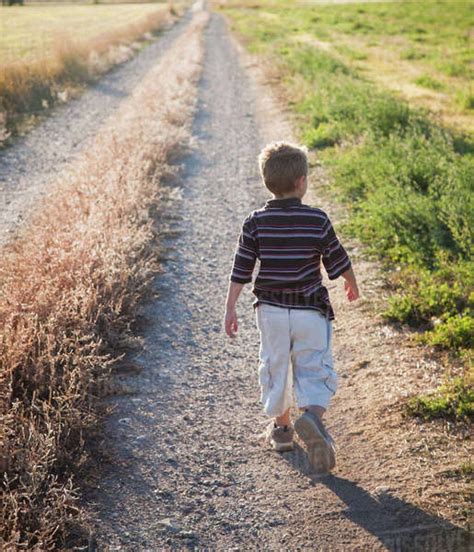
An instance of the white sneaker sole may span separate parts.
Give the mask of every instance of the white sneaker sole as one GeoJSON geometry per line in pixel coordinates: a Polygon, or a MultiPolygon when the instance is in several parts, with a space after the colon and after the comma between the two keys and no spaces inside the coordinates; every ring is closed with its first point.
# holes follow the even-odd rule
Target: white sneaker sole
{"type": "Polygon", "coordinates": [[[307,447],[308,458],[311,466],[317,473],[326,473],[335,467],[335,453],[333,445],[325,437],[314,420],[309,416],[303,414],[294,422],[294,429],[307,447]]]}
{"type": "Polygon", "coordinates": [[[281,452],[293,450],[294,446],[293,443],[280,443],[273,441],[271,443],[275,451],[281,452]]]}

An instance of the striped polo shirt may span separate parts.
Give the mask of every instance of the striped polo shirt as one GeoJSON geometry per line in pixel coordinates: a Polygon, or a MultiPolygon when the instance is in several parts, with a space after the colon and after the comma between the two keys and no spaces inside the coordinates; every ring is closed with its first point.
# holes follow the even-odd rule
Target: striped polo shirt
{"type": "Polygon", "coordinates": [[[244,284],[252,282],[252,274],[258,258],[260,265],[252,290],[256,297],[254,308],[261,302],[283,307],[311,309],[318,310],[331,320],[335,319],[327,288],[322,284],[321,260],[330,280],[335,279],[351,267],[350,258],[337,237],[328,215],[323,210],[303,204],[299,198],[269,199],[263,208],[253,211],[244,221],[235,252],[230,281],[244,284]]]}

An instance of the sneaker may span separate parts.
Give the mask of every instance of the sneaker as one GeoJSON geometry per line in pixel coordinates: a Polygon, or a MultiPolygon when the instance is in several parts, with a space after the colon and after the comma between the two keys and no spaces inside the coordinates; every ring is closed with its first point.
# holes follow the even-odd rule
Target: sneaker
{"type": "Polygon", "coordinates": [[[334,441],[325,428],[323,423],[317,415],[311,412],[306,411],[295,421],[294,428],[307,447],[308,458],[311,465],[317,473],[326,473],[333,469],[335,465],[335,446],[334,441]]]}
{"type": "Polygon", "coordinates": [[[292,426],[275,426],[273,421],[267,426],[267,440],[272,446],[275,450],[279,452],[288,451],[293,449],[293,444],[294,430],[292,426]]]}

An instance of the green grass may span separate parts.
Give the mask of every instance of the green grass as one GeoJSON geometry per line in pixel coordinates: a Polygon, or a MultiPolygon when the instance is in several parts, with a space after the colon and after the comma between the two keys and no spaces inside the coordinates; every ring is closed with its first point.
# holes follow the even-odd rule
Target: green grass
{"type": "MultiPolygon", "coordinates": [[[[363,241],[370,252],[379,257],[392,274],[391,279],[395,291],[385,311],[385,318],[417,328],[420,341],[439,349],[444,349],[461,358],[468,358],[473,346],[474,324],[474,173],[474,141],[471,135],[455,134],[431,120],[428,112],[414,107],[389,91],[376,86],[332,50],[328,52],[307,40],[303,43],[293,40],[292,33],[317,36],[325,24],[350,32],[378,36],[384,30],[395,37],[400,33],[414,52],[413,40],[450,51],[458,44],[460,52],[465,46],[464,33],[468,27],[458,14],[452,14],[459,27],[455,29],[451,21],[445,24],[440,5],[427,4],[426,13],[419,6],[404,4],[324,6],[286,9],[289,3],[277,2],[265,7],[262,16],[257,9],[227,9],[236,29],[244,38],[250,50],[268,57],[280,70],[283,83],[300,125],[301,137],[308,147],[317,150],[332,179],[332,192],[349,207],[350,218],[345,230],[363,241]],[[416,13],[421,16],[414,21],[406,15],[416,13]]],[[[464,404],[472,400],[472,394],[467,394],[467,399],[459,398],[461,406],[452,407],[455,394],[463,392],[465,379],[452,389],[445,386],[440,389],[441,398],[419,404],[420,411],[429,409],[462,415],[473,412],[464,404]]],[[[439,87],[436,80],[426,73],[419,83],[430,88],[439,87]]]]}
{"type": "Polygon", "coordinates": [[[438,91],[446,89],[442,82],[440,82],[429,75],[424,74],[414,80],[414,83],[420,86],[438,91]]]}
{"type": "Polygon", "coordinates": [[[469,90],[465,90],[461,91],[456,94],[456,100],[458,104],[462,109],[472,111],[470,110],[474,110],[474,89],[469,90]]]}
{"type": "MultiPolygon", "coordinates": [[[[366,40],[370,46],[389,37],[396,37],[400,50],[400,57],[407,59],[426,59],[427,63],[433,67],[439,68],[448,75],[474,78],[474,69],[472,65],[472,28],[474,24],[474,13],[472,2],[457,2],[454,10],[451,2],[406,2],[354,4],[305,6],[297,2],[252,2],[253,5],[259,5],[262,9],[228,11],[236,21],[246,21],[254,28],[260,24],[260,16],[263,11],[277,16],[280,29],[285,27],[288,35],[301,32],[310,33],[319,38],[331,36],[351,36],[366,40]],[[256,19],[250,22],[250,11],[256,19]]],[[[233,2],[229,0],[228,5],[232,6],[233,2]]]]}

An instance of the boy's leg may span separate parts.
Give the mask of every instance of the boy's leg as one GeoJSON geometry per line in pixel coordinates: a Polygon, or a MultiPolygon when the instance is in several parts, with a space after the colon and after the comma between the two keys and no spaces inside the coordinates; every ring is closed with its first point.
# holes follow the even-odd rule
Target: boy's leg
{"type": "Polygon", "coordinates": [[[290,368],[290,350],[291,346],[289,324],[289,310],[284,308],[261,303],[257,308],[257,326],[260,332],[260,347],[259,380],[261,391],[260,399],[265,413],[275,418],[267,425],[266,439],[276,451],[281,452],[292,450],[293,446],[294,429],[290,425],[290,407],[293,401],[292,392],[292,372],[290,368]]]}
{"type": "Polygon", "coordinates": [[[291,320],[291,335],[293,343],[292,355],[293,369],[295,380],[295,391],[298,407],[305,412],[295,421],[295,429],[308,447],[308,456],[313,467],[320,472],[327,472],[335,466],[335,455],[334,442],[322,423],[322,417],[328,406],[331,399],[337,388],[337,376],[333,369],[331,346],[332,338],[332,323],[317,311],[305,310],[298,311],[293,310],[291,320]]]}
{"type": "Polygon", "coordinates": [[[332,348],[332,322],[315,310],[301,310],[291,309],[291,335],[293,343],[291,356],[295,381],[295,393],[298,407],[303,410],[307,409],[321,418],[328,406],[337,389],[338,379],[333,367],[332,348]]]}
{"type": "Polygon", "coordinates": [[[256,310],[257,325],[260,335],[259,367],[258,371],[261,390],[261,401],[265,413],[273,417],[276,425],[290,425],[290,408],[293,402],[292,395],[292,372],[290,368],[290,351],[291,345],[290,340],[289,309],[265,304],[260,304],[256,310]]]}
{"type": "Polygon", "coordinates": [[[280,426],[289,425],[291,424],[290,409],[289,407],[282,415],[278,416],[276,416],[275,420],[275,424],[280,426]]]}

